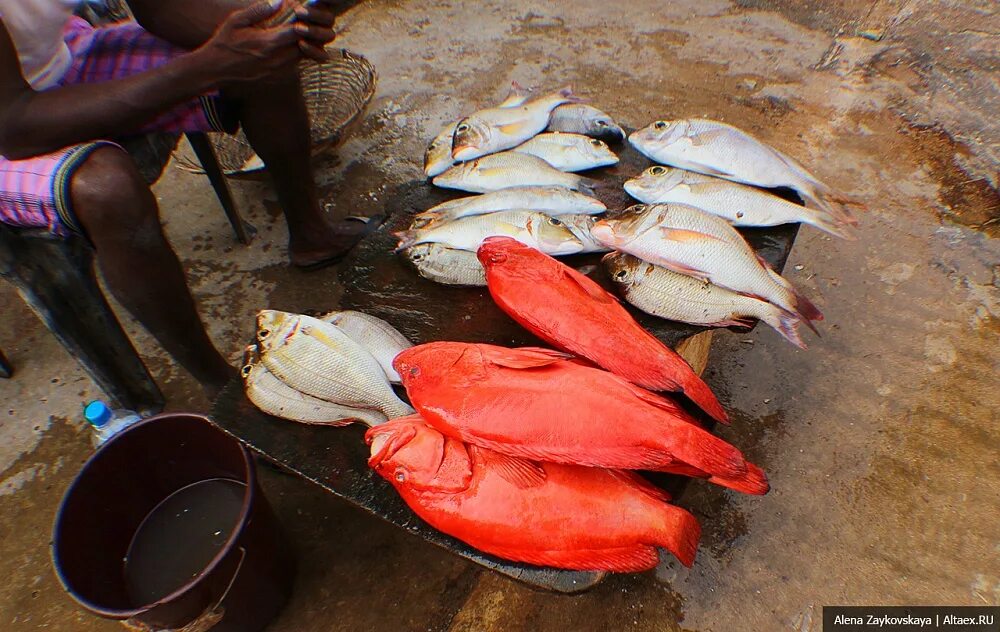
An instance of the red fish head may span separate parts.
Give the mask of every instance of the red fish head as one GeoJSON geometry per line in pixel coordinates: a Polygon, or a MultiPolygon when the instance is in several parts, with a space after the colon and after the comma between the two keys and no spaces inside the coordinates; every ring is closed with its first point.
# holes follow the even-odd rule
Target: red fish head
{"type": "Polygon", "coordinates": [[[367,430],[365,439],[372,449],[368,464],[384,478],[397,487],[418,491],[457,492],[467,488],[472,478],[471,464],[464,446],[460,441],[446,437],[426,424],[418,414],[393,420],[367,430]]]}
{"type": "Polygon", "coordinates": [[[481,244],[476,255],[484,267],[488,270],[492,267],[500,265],[514,265],[519,261],[528,259],[533,260],[548,258],[545,254],[512,238],[504,236],[493,236],[485,239],[481,244]]]}
{"type": "Polygon", "coordinates": [[[469,362],[481,361],[481,354],[469,352],[475,350],[475,346],[469,343],[451,342],[444,341],[414,346],[398,354],[393,361],[393,367],[400,376],[403,384],[407,391],[434,383],[440,376],[451,374],[471,375],[474,371],[469,362]]]}

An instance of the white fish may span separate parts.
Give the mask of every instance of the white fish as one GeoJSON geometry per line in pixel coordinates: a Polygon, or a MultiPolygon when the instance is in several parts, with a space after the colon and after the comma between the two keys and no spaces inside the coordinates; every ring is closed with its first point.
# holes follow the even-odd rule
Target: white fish
{"type": "Polygon", "coordinates": [[[586,177],[557,170],[542,159],[532,155],[508,151],[490,155],[468,162],[458,164],[433,179],[434,184],[441,187],[463,190],[476,193],[490,192],[512,187],[533,186],[561,186],[591,194],[601,185],[597,181],[586,177]]]}
{"type": "MultiPolygon", "coordinates": [[[[424,157],[424,172],[427,177],[433,177],[442,173],[457,162],[451,157],[453,133],[460,122],[456,121],[444,127],[427,148],[424,157]]],[[[531,92],[521,86],[516,82],[512,82],[511,89],[506,99],[496,107],[503,108],[517,107],[525,103],[530,96],[531,92]]]]}
{"type": "Polygon", "coordinates": [[[575,172],[617,164],[620,160],[608,147],[604,141],[579,134],[550,132],[537,135],[526,142],[516,147],[512,151],[530,154],[541,158],[557,169],[568,172],[575,172]]]}
{"type": "Polygon", "coordinates": [[[395,395],[383,370],[375,359],[364,349],[334,325],[312,317],[273,310],[262,310],[257,317],[257,339],[262,362],[275,376],[294,389],[317,398],[354,408],[376,409],[391,418],[412,414],[413,409],[395,395]]]}
{"type": "Polygon", "coordinates": [[[591,229],[599,219],[591,215],[573,214],[571,215],[559,215],[558,219],[580,240],[583,245],[583,249],[580,253],[603,253],[608,252],[612,249],[602,243],[591,234],[591,229]]]}
{"type": "Polygon", "coordinates": [[[371,354],[383,369],[390,382],[401,384],[400,377],[391,364],[397,354],[414,345],[405,336],[384,320],[358,311],[345,310],[332,312],[321,317],[319,319],[332,323],[371,354]]]}
{"type": "Polygon", "coordinates": [[[837,193],[810,173],[798,162],[741,130],[727,124],[705,119],[683,119],[674,121],[657,121],[629,136],[630,143],[643,154],[657,162],[742,183],[765,187],[788,187],[793,189],[809,203],[826,211],[840,222],[851,225],[858,225],[847,206],[862,206],[859,202],[837,193]]]}
{"type": "Polygon", "coordinates": [[[768,324],[796,346],[806,348],[797,330],[801,321],[800,317],[759,299],[742,294],[654,265],[622,252],[606,255],[603,261],[613,282],[627,301],[644,312],[665,319],[707,326],[738,326],[751,324],[750,319],[757,319],[768,324]]]}
{"type": "Polygon", "coordinates": [[[625,139],[625,133],[616,123],[613,118],[600,110],[585,104],[566,104],[553,109],[547,130],[553,132],[564,132],[581,134],[611,142],[619,142],[625,139]]]}
{"type": "Polygon", "coordinates": [[[422,277],[442,284],[468,286],[487,286],[485,272],[475,252],[450,248],[440,243],[426,243],[413,246],[404,251],[405,256],[414,266],[422,277]]]}
{"type": "Polygon", "coordinates": [[[387,418],[382,412],[339,405],[301,393],[274,376],[260,360],[256,344],[246,348],[241,375],[243,379],[245,392],[249,400],[261,411],[274,416],[303,423],[320,425],[341,426],[358,421],[370,426],[386,422],[387,418]]]}
{"type": "Polygon", "coordinates": [[[457,160],[470,160],[489,154],[509,149],[521,144],[542,131],[547,127],[552,110],[561,104],[580,102],[579,98],[573,95],[571,88],[567,87],[555,93],[531,100],[517,107],[497,108],[482,110],[460,121],[453,134],[452,157],[457,160]]]}
{"type": "Polygon", "coordinates": [[[573,214],[600,214],[607,210],[605,204],[596,199],[565,187],[553,186],[526,186],[508,188],[473,196],[464,197],[442,203],[414,216],[424,224],[440,221],[448,221],[462,217],[506,210],[526,208],[552,215],[573,214]]]}
{"type": "Polygon", "coordinates": [[[639,205],[630,208],[621,217],[599,221],[591,230],[592,235],[606,245],[682,274],[705,280],[734,291],[761,298],[785,310],[801,315],[808,326],[810,320],[822,320],[822,313],[786,280],[768,267],[732,226],[723,219],[692,207],[678,204],[659,204],[647,206],[639,205]]]}
{"type": "Polygon", "coordinates": [[[562,255],[578,253],[584,246],[565,225],[557,219],[532,210],[520,209],[467,217],[422,228],[403,231],[396,234],[401,239],[396,252],[423,243],[442,243],[448,247],[475,252],[487,237],[502,235],[511,237],[524,244],[551,255],[562,255]]]}
{"type": "Polygon", "coordinates": [[[824,210],[807,208],[753,187],[693,172],[656,165],[647,169],[639,177],[625,181],[624,188],[631,196],[644,203],[677,203],[690,205],[727,220],[736,226],[773,226],[790,223],[806,223],[837,236],[845,238],[853,238],[849,228],[824,210]]]}

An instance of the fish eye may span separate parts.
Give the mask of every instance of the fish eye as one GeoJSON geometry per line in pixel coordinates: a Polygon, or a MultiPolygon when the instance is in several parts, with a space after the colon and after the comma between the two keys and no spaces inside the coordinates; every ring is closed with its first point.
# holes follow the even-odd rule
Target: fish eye
{"type": "Polygon", "coordinates": [[[553,226],[561,226],[564,224],[560,220],[554,217],[550,217],[547,222],[553,226]]]}
{"type": "Polygon", "coordinates": [[[406,474],[405,470],[401,468],[397,468],[394,474],[395,480],[400,483],[405,482],[406,478],[406,474]]]}
{"type": "Polygon", "coordinates": [[[624,280],[627,276],[627,271],[625,270],[620,270],[614,275],[617,280],[624,280]]]}
{"type": "Polygon", "coordinates": [[[270,331],[267,329],[261,329],[258,333],[258,335],[260,339],[264,339],[268,337],[270,335],[270,331]]]}
{"type": "Polygon", "coordinates": [[[459,132],[465,132],[469,130],[469,125],[464,123],[458,126],[457,125],[456,131],[459,132]]]}
{"type": "Polygon", "coordinates": [[[666,128],[667,127],[667,123],[666,122],[661,120],[662,121],[657,121],[654,123],[654,127],[661,130],[666,128]]]}
{"type": "Polygon", "coordinates": [[[649,169],[649,173],[654,176],[658,176],[663,174],[667,171],[664,167],[660,166],[654,166],[649,169]]]}
{"type": "Polygon", "coordinates": [[[591,144],[596,147],[600,147],[604,146],[604,142],[598,139],[591,139],[591,144]]]}
{"type": "Polygon", "coordinates": [[[411,255],[411,260],[415,262],[417,262],[422,261],[425,257],[426,256],[422,253],[415,253],[411,255]]]}
{"type": "Polygon", "coordinates": [[[596,124],[599,126],[606,127],[610,126],[610,122],[606,120],[601,119],[596,121],[596,124]]]}
{"type": "Polygon", "coordinates": [[[643,204],[639,204],[632,207],[634,211],[641,212],[646,210],[647,206],[643,204]]]}
{"type": "Polygon", "coordinates": [[[490,262],[496,264],[502,263],[506,261],[507,257],[505,254],[497,252],[498,253],[492,253],[489,257],[490,262]]]}
{"type": "Polygon", "coordinates": [[[419,367],[414,367],[410,368],[409,373],[410,377],[416,377],[419,375],[420,371],[419,367]]]}
{"type": "Polygon", "coordinates": [[[248,365],[243,366],[241,370],[241,373],[243,377],[248,377],[252,371],[254,365],[250,364],[246,364],[248,365]]]}

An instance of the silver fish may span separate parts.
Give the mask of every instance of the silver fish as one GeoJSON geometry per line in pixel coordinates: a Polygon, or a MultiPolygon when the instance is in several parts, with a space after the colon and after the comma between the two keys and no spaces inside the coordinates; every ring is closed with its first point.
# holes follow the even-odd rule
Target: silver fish
{"type": "Polygon", "coordinates": [[[847,226],[823,210],[803,207],[756,188],[698,173],[656,165],[647,169],[639,176],[625,182],[624,188],[631,196],[644,203],[677,203],[690,205],[728,220],[736,226],[772,226],[790,223],[807,223],[831,234],[845,238],[853,238],[847,226]]]}
{"type": "Polygon", "coordinates": [[[442,243],[448,247],[475,252],[487,237],[500,235],[509,236],[524,244],[551,255],[565,255],[580,252],[583,246],[570,230],[557,219],[532,210],[520,209],[467,217],[422,228],[407,230],[396,234],[401,239],[396,252],[421,243],[442,243]]]}
{"type": "Polygon", "coordinates": [[[564,132],[581,134],[611,142],[619,142],[625,139],[625,133],[609,115],[591,106],[584,104],[567,104],[557,107],[552,113],[547,130],[553,132],[564,132]]]}
{"type": "Polygon", "coordinates": [[[807,348],[797,330],[801,318],[766,302],[654,265],[622,252],[616,252],[603,257],[603,262],[618,290],[628,302],[646,313],[669,320],[708,326],[735,326],[750,325],[753,318],[765,322],[798,347],[807,348]]]}
{"type": "Polygon", "coordinates": [[[571,88],[567,87],[558,92],[535,99],[513,108],[493,108],[480,111],[460,121],[453,134],[452,157],[457,160],[470,160],[489,154],[509,149],[521,144],[542,131],[547,127],[552,110],[562,104],[578,102],[579,98],[573,95],[571,88]]]}
{"type": "Polygon", "coordinates": [[[808,203],[826,211],[840,222],[849,225],[858,225],[848,206],[862,206],[859,202],[837,193],[806,170],[801,164],[738,128],[720,122],[703,119],[683,119],[674,121],[661,120],[633,133],[629,138],[630,143],[643,154],[657,162],[742,183],[765,187],[789,187],[799,193],[808,203]]]}
{"type": "Polygon", "coordinates": [[[382,412],[339,405],[301,393],[279,379],[261,362],[257,346],[251,344],[246,350],[241,372],[247,397],[258,409],[273,416],[303,423],[336,426],[347,425],[357,420],[371,427],[384,422],[388,419],[382,412]]]}
{"type": "Polygon", "coordinates": [[[433,179],[434,184],[441,187],[463,190],[476,193],[490,192],[512,187],[533,186],[560,186],[591,194],[600,186],[596,180],[557,170],[542,159],[532,155],[508,151],[482,157],[478,159],[456,165],[433,179]]]}
{"type": "Polygon", "coordinates": [[[530,154],[541,158],[557,169],[568,172],[575,172],[617,164],[620,160],[608,147],[604,141],[579,134],[550,132],[537,135],[526,142],[516,147],[512,151],[530,154]]]}
{"type": "Polygon", "coordinates": [[[552,215],[573,214],[599,214],[607,211],[605,204],[596,199],[564,187],[554,186],[526,186],[508,188],[473,196],[464,197],[442,203],[416,215],[414,219],[419,219],[425,224],[441,221],[448,221],[468,216],[513,209],[526,208],[552,215]]]}
{"type": "Polygon", "coordinates": [[[413,345],[405,336],[384,320],[358,311],[345,310],[332,312],[321,317],[319,319],[332,323],[372,355],[382,368],[391,383],[401,384],[401,378],[392,366],[392,362],[399,353],[413,345]]]}
{"type": "Polygon", "coordinates": [[[709,281],[720,286],[765,300],[787,311],[799,314],[809,326],[809,320],[822,320],[822,313],[786,280],[767,266],[732,226],[723,219],[692,207],[678,204],[659,204],[647,206],[639,205],[632,207],[619,217],[600,221],[591,230],[592,235],[606,245],[682,274],[709,281]]]}
{"type": "Polygon", "coordinates": [[[425,243],[413,246],[405,250],[404,254],[417,270],[422,277],[442,284],[468,286],[486,286],[485,271],[478,259],[475,252],[450,248],[440,243],[425,243]]]}
{"type": "Polygon", "coordinates": [[[591,215],[573,214],[571,215],[559,215],[558,219],[580,240],[583,245],[583,249],[580,253],[601,253],[610,252],[610,248],[596,239],[591,233],[591,229],[599,219],[591,215]]]}
{"type": "MultiPolygon", "coordinates": [[[[452,142],[455,130],[460,122],[456,121],[444,127],[427,148],[424,157],[424,172],[427,177],[433,177],[442,173],[455,164],[455,160],[451,157],[452,147],[452,142]]],[[[517,107],[526,102],[530,96],[531,91],[522,87],[516,82],[512,82],[511,90],[505,100],[496,107],[503,108],[517,107]]]]}
{"type": "Polygon", "coordinates": [[[413,409],[395,395],[382,368],[370,354],[334,325],[312,317],[273,310],[262,310],[257,317],[257,342],[260,349],[262,362],[276,377],[296,390],[320,399],[346,406],[378,410],[390,418],[412,414],[413,409]]]}

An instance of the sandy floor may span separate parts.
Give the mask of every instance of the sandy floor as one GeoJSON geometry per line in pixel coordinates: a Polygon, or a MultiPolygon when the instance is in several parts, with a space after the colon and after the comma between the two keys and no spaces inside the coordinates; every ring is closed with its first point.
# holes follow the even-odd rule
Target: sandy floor
{"type": "MultiPolygon", "coordinates": [[[[536,592],[463,561],[379,522],[291,478],[265,472],[265,488],[294,539],[301,570],[292,604],[273,627],[276,632],[385,629],[428,630],[592,629],[818,631],[823,604],[868,603],[1000,604],[1000,392],[997,388],[1000,321],[1000,196],[996,190],[1000,145],[997,42],[1000,21],[990,0],[927,3],[847,0],[817,12],[806,0],[631,2],[443,2],[373,0],[352,8],[341,20],[343,45],[371,57],[382,78],[366,124],[335,157],[319,165],[319,177],[339,214],[375,213],[384,187],[418,177],[421,148],[445,121],[503,95],[510,80],[553,88],[568,82],[630,127],[661,118],[707,116],[742,126],[807,164],[823,180],[868,202],[858,241],[844,242],[804,228],[786,273],[826,314],[821,337],[801,352],[764,327],[748,335],[718,334],[707,377],[735,419],[722,433],[768,470],[774,488],[766,498],[746,498],[694,483],[680,501],[701,516],[706,533],[696,566],[689,571],[667,561],[649,574],[613,578],[585,595],[565,597],[536,592]]],[[[0,285],[0,346],[19,370],[0,387],[0,562],[0,629],[78,632],[119,629],[82,612],[59,589],[49,562],[50,527],[57,501],[90,449],[80,410],[98,390],[7,285],[0,285]]],[[[205,179],[171,168],[156,187],[169,235],[184,261],[215,341],[236,358],[256,310],[272,304],[281,283],[308,283],[308,278],[285,268],[284,227],[269,188],[259,183],[236,183],[238,201],[261,232],[250,247],[237,246],[205,179]]],[[[192,381],[128,320],[149,365],[171,398],[171,409],[206,410],[207,404],[192,381]]]]}

